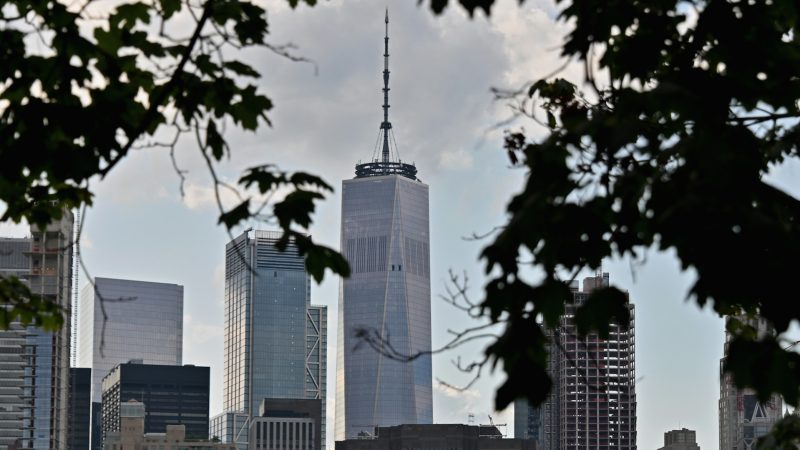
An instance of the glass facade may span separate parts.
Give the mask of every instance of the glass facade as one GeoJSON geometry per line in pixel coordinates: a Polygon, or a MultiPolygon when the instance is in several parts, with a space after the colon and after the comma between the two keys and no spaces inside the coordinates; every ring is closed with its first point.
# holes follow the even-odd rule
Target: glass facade
{"type": "MultiPolygon", "coordinates": [[[[257,414],[259,403],[265,398],[321,398],[324,411],[326,365],[324,348],[327,329],[326,307],[310,305],[310,285],[304,259],[291,243],[283,253],[274,246],[282,233],[265,231],[248,231],[230,242],[226,248],[224,373],[223,410],[229,413],[257,414]]],[[[233,435],[219,436],[226,442],[233,442],[233,435]]]]}
{"type": "Polygon", "coordinates": [[[120,431],[120,417],[124,417],[123,410],[128,400],[135,399],[143,404],[146,411],[144,425],[144,433],[161,433],[170,425],[184,425],[186,439],[208,440],[209,424],[209,401],[210,371],[209,367],[192,366],[176,366],[137,364],[128,363],[117,366],[103,379],[102,408],[102,418],[104,437],[113,431],[120,431]]]}
{"type": "Polygon", "coordinates": [[[86,450],[90,448],[91,401],[91,369],[87,368],[71,368],[70,373],[69,428],[67,450],[86,450]]]}
{"type": "MultiPolygon", "coordinates": [[[[21,441],[23,437],[23,424],[25,420],[28,402],[25,395],[24,376],[27,364],[25,328],[13,322],[8,330],[0,330],[0,448],[8,448],[17,441],[21,441]]],[[[17,239],[9,238],[0,239],[0,276],[14,276],[23,280],[27,278],[30,264],[27,254],[31,246],[31,240],[22,238],[17,239]]]]}
{"type": "Polygon", "coordinates": [[[432,423],[432,373],[430,356],[426,355],[407,363],[388,358],[359,343],[354,331],[360,328],[373,330],[400,353],[410,355],[431,350],[428,185],[399,175],[384,175],[343,181],[341,247],[351,266],[351,276],[342,282],[339,306],[335,440],[352,439],[363,433],[372,434],[376,426],[432,423]]]}
{"type": "Polygon", "coordinates": [[[70,361],[70,299],[72,272],[71,238],[73,229],[72,214],[64,210],[62,218],[41,229],[33,226],[30,239],[0,239],[0,276],[15,276],[28,285],[32,292],[61,306],[65,312],[64,324],[59,331],[51,333],[32,327],[25,327],[13,322],[9,329],[0,331],[0,448],[13,447],[39,450],[66,449],[68,436],[70,361]]]}
{"type": "Polygon", "coordinates": [[[88,285],[81,291],[78,324],[78,366],[92,368],[92,402],[102,401],[102,380],[116,365],[139,359],[143,364],[182,365],[183,307],[183,286],[174,284],[104,278],[96,277],[94,286],[88,285]],[[105,309],[105,319],[101,308],[105,309]]]}

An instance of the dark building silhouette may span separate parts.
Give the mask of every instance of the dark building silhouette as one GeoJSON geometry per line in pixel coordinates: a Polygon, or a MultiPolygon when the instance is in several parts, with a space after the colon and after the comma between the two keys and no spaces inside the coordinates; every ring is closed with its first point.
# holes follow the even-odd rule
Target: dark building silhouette
{"type": "Polygon", "coordinates": [[[144,422],[144,433],[162,433],[168,425],[184,425],[187,439],[208,439],[209,423],[209,390],[210,368],[189,365],[181,366],[174,366],[127,363],[118,365],[102,380],[102,420],[103,438],[111,431],[120,431],[120,405],[130,400],[136,400],[146,405],[146,414],[144,422]]]}
{"type": "Polygon", "coordinates": [[[556,328],[546,330],[550,339],[548,365],[548,373],[554,383],[543,405],[533,406],[522,400],[515,401],[515,437],[535,439],[541,450],[580,450],[587,449],[610,450],[636,450],[635,334],[634,305],[628,304],[631,319],[629,329],[612,323],[608,339],[600,338],[595,332],[580,338],[574,319],[575,311],[588,299],[592,291],[610,285],[608,272],[584,279],[582,292],[577,281],[572,285],[573,302],[566,305],[565,312],[556,328]]]}
{"type": "Polygon", "coordinates": [[[90,448],[91,401],[91,368],[70,368],[70,375],[69,408],[68,424],[69,428],[67,445],[67,449],[72,450],[85,450],[90,448]]]}
{"type": "Polygon", "coordinates": [[[422,449],[470,450],[537,450],[536,444],[533,439],[505,439],[496,426],[490,425],[436,424],[409,424],[389,427],[376,427],[373,434],[366,433],[359,438],[336,442],[334,450],[389,450],[422,449]]]}

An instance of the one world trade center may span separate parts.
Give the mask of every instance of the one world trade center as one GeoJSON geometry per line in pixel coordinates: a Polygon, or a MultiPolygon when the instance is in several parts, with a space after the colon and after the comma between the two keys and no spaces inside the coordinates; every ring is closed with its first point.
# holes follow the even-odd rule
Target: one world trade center
{"type": "Polygon", "coordinates": [[[387,12],[384,60],[383,115],[378,143],[371,162],[356,165],[355,178],[343,181],[341,248],[351,267],[351,276],[342,281],[339,303],[335,440],[350,439],[372,435],[375,427],[405,424],[432,424],[431,318],[429,248],[429,187],[418,179],[416,167],[399,159],[389,120],[388,19],[387,12]],[[388,355],[360,342],[355,333],[358,329],[367,330],[396,355],[423,355],[410,361],[388,355]]]}

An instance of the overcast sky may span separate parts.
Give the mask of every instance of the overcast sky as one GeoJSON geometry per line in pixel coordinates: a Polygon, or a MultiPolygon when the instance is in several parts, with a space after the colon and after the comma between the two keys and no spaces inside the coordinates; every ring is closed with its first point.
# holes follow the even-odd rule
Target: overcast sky
{"type": "MultiPolygon", "coordinates": [[[[484,281],[478,255],[484,243],[465,241],[462,237],[503,224],[505,203],[521,185],[523,172],[510,169],[501,145],[501,132],[489,130],[508,114],[503,107],[492,102],[490,87],[515,87],[549,73],[561,64],[557,51],[567,28],[556,22],[554,4],[544,0],[528,0],[520,8],[514,0],[500,1],[490,21],[482,16],[470,21],[462,11],[452,6],[444,16],[436,17],[414,0],[340,0],[291,10],[280,1],[269,3],[269,18],[272,43],[296,43],[298,53],[316,62],[317,72],[311,64],[293,63],[265,51],[248,53],[247,58],[265,75],[259,84],[276,106],[270,117],[274,125],[254,133],[229,133],[233,156],[221,172],[232,180],[246,167],[271,162],[285,169],[303,169],[321,175],[337,189],[320,207],[311,231],[317,240],[339,248],[341,180],[352,178],[355,162],[371,158],[380,121],[384,6],[390,9],[391,118],[402,160],[416,162],[420,178],[430,186],[431,250],[434,347],[447,341],[446,329],[470,326],[470,322],[438,299],[449,269],[469,273],[476,300],[484,281]]],[[[117,167],[106,181],[95,184],[96,199],[86,218],[83,254],[92,275],[177,283],[185,288],[184,363],[212,366],[212,414],[221,411],[224,246],[229,237],[217,223],[210,182],[191,142],[183,144],[177,162],[190,173],[184,199],[166,153],[161,150],[139,150],[117,167]]],[[[646,450],[662,446],[662,432],[682,426],[696,430],[701,449],[718,448],[717,413],[719,359],[722,355],[723,323],[712,313],[685,301],[692,274],[681,273],[674,256],[650,252],[644,262],[610,261],[605,264],[613,283],[629,291],[636,308],[638,423],[638,446],[646,450]]],[[[484,378],[465,394],[434,385],[434,419],[440,423],[466,422],[471,412],[477,422],[487,422],[489,413],[513,434],[513,411],[493,412],[493,392],[503,374],[484,378]]],[[[331,277],[312,289],[312,302],[329,306],[328,423],[332,427],[338,279],[331,277]]],[[[466,381],[450,364],[452,359],[478,357],[480,345],[434,357],[434,376],[455,384],[466,381]]],[[[782,167],[775,181],[796,192],[796,167],[782,167]]],[[[25,234],[19,227],[0,226],[3,234],[25,234]]],[[[579,82],[579,71],[569,70],[563,75],[579,82]]]]}

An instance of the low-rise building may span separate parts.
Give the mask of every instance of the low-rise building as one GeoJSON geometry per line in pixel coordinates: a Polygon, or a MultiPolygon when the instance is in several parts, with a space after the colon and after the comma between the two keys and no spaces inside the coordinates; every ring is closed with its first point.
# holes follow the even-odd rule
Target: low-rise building
{"type": "Polygon", "coordinates": [[[505,438],[495,425],[482,425],[478,426],[458,424],[407,424],[389,427],[375,427],[374,435],[363,434],[359,438],[335,442],[335,450],[389,450],[422,449],[470,450],[536,450],[536,445],[534,439],[505,438]]]}
{"type": "Polygon", "coordinates": [[[253,417],[250,424],[249,439],[249,450],[281,450],[285,449],[304,450],[323,450],[321,438],[321,399],[288,399],[266,398],[260,404],[258,417],[253,417]]]}
{"type": "Polygon", "coordinates": [[[144,432],[149,433],[160,432],[170,425],[184,425],[187,437],[191,439],[209,439],[209,396],[210,368],[190,365],[180,366],[154,365],[130,362],[118,365],[107,374],[103,381],[102,421],[104,434],[120,430],[120,407],[129,400],[134,399],[147,405],[144,432]]]}
{"type": "Polygon", "coordinates": [[[131,400],[122,404],[119,412],[121,425],[119,431],[111,431],[106,434],[103,447],[104,450],[129,450],[152,449],[175,450],[236,450],[235,445],[204,440],[191,440],[186,438],[186,429],[184,425],[167,425],[164,433],[145,433],[145,416],[146,406],[142,403],[135,400],[131,400]]]}
{"type": "Polygon", "coordinates": [[[658,450],[700,450],[700,448],[696,442],[696,431],[683,428],[682,429],[669,431],[664,433],[664,447],[658,450]]]}

